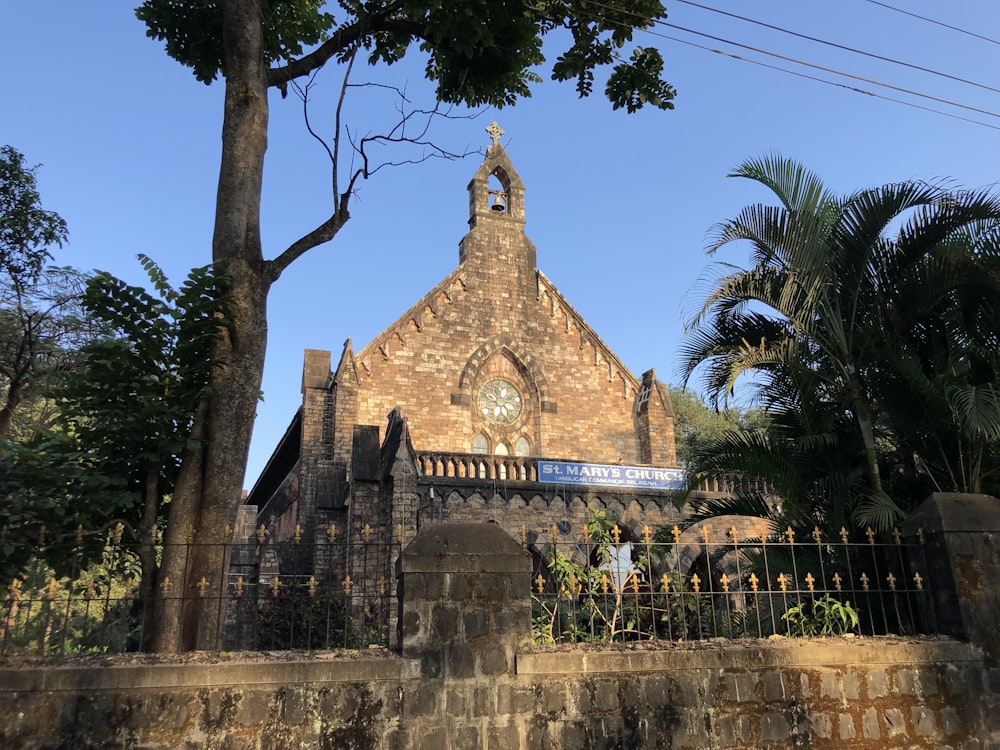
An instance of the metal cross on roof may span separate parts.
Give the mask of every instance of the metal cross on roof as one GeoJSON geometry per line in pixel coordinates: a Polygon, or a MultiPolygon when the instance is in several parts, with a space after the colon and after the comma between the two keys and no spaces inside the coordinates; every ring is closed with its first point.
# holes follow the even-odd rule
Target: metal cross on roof
{"type": "Polygon", "coordinates": [[[496,121],[493,121],[489,127],[485,128],[486,132],[492,137],[492,146],[495,147],[499,144],[499,139],[505,133],[498,125],[496,121]]]}

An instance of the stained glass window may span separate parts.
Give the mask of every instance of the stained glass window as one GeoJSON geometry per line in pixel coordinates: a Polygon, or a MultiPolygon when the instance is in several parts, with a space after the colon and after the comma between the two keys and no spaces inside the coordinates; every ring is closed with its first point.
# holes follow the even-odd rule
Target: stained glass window
{"type": "Polygon", "coordinates": [[[522,413],[522,401],[519,393],[509,382],[499,379],[495,379],[484,384],[479,393],[479,409],[484,419],[496,424],[506,425],[515,422],[522,413]]]}

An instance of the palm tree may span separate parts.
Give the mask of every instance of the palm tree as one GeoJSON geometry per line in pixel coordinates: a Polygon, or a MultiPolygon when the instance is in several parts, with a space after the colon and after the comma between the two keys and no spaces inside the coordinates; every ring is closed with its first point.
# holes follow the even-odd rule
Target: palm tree
{"type": "Polygon", "coordinates": [[[751,245],[748,268],[720,262],[707,299],[688,324],[689,340],[681,350],[684,382],[702,371],[710,398],[717,405],[731,397],[738,382],[749,382],[753,397],[773,414],[773,425],[764,436],[743,435],[702,454],[702,463],[712,471],[722,471],[718,461],[741,445],[744,472],[752,467],[751,454],[766,475],[767,457],[783,456],[785,477],[761,477],[784,485],[792,468],[802,474],[792,483],[810,498],[803,510],[819,500],[843,505],[858,525],[888,528],[912,501],[898,478],[923,479],[941,490],[981,491],[983,478],[996,471],[996,447],[1000,439],[1000,244],[1000,198],[989,192],[947,191],[943,186],[917,182],[894,183],[837,198],[811,172],[792,160],[775,155],[745,161],[731,175],[756,180],[774,193],[779,203],[749,205],[735,218],[717,226],[708,251],[712,254],[739,240],[751,245]],[[855,460],[832,460],[831,451],[861,457],[859,472],[855,460]],[[895,472],[887,479],[883,472],[891,463],[895,472]],[[831,498],[833,488],[849,497],[831,498]],[[823,472],[849,472],[838,477],[823,472]]]}

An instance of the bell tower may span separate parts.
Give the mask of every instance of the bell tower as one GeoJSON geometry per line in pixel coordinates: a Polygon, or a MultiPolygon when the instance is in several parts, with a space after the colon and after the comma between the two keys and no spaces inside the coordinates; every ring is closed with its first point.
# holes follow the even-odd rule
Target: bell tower
{"type": "Polygon", "coordinates": [[[513,282],[525,285],[524,290],[534,293],[536,268],[536,248],[525,235],[525,187],[499,140],[504,131],[494,121],[486,130],[493,142],[487,149],[484,160],[468,185],[469,201],[469,231],[459,244],[459,262],[469,270],[479,271],[489,275],[498,274],[513,282]]]}

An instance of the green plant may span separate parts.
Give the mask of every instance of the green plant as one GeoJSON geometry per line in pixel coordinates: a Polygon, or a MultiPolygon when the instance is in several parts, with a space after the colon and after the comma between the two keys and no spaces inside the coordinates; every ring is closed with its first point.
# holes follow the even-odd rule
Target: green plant
{"type": "Polygon", "coordinates": [[[719,635],[711,594],[699,591],[697,580],[675,573],[668,575],[661,589],[659,583],[664,564],[651,543],[622,542],[620,530],[604,511],[591,510],[591,517],[585,530],[585,540],[571,556],[554,544],[548,550],[544,571],[536,581],[537,590],[533,598],[533,637],[538,643],[620,641],[661,638],[676,639],[697,639],[719,635]]]}
{"type": "Polygon", "coordinates": [[[815,636],[822,635],[842,635],[848,632],[857,630],[859,623],[858,611],[853,607],[850,601],[842,602],[827,594],[820,598],[808,601],[787,610],[782,616],[788,627],[788,634],[795,635],[815,636]]]}

